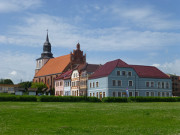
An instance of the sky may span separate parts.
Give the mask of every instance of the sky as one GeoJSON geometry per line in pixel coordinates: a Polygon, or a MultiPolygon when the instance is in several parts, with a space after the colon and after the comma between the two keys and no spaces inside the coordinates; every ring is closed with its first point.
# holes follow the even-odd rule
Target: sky
{"type": "Polygon", "coordinates": [[[0,0],[0,78],[7,78],[12,79],[14,83],[18,83],[22,81],[31,81],[34,76],[36,64],[36,59],[39,58],[43,50],[43,45],[46,39],[47,29],[49,34],[49,40],[52,46],[52,52],[54,57],[56,57],[68,54],[76,48],[76,45],[79,41],[81,48],[87,56],[87,62],[91,64],[103,64],[111,60],[120,59],[129,64],[144,65],[155,66],[166,73],[180,75],[180,15],[179,0],[0,0]]]}

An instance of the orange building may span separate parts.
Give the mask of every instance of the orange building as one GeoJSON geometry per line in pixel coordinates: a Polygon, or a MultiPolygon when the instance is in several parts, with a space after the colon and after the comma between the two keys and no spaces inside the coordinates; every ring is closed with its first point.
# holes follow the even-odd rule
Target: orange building
{"type": "Polygon", "coordinates": [[[48,34],[47,32],[47,34],[46,41],[43,46],[43,53],[42,53],[40,58],[36,59],[37,65],[36,63],[35,75],[33,81],[34,82],[41,82],[45,83],[48,87],[50,89],[54,88],[55,82],[55,78],[62,74],[62,73],[67,71],[68,69],[72,69],[78,65],[78,64],[82,64],[86,63],[86,54],[84,55],[80,48],[80,44],[78,43],[75,50],[69,54],[62,56],[56,57],[54,58],[52,53],[51,52],[51,45],[49,41],[48,34]]]}

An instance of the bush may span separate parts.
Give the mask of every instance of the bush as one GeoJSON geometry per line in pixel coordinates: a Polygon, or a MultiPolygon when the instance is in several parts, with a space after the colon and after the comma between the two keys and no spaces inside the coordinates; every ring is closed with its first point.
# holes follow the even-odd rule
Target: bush
{"type": "Polygon", "coordinates": [[[101,100],[95,97],[87,97],[79,96],[81,97],[69,96],[40,96],[39,98],[41,103],[42,102],[100,102],[101,100]]]}
{"type": "Polygon", "coordinates": [[[133,97],[129,97],[129,100],[135,102],[177,102],[177,98],[171,97],[135,97],[137,98],[133,97]]]}
{"type": "Polygon", "coordinates": [[[127,98],[125,97],[104,97],[102,100],[102,102],[128,102],[127,98]]]}
{"type": "Polygon", "coordinates": [[[28,102],[26,101],[31,102],[36,102],[37,100],[36,96],[23,96],[9,95],[0,95],[0,101],[19,101],[28,102]]]}

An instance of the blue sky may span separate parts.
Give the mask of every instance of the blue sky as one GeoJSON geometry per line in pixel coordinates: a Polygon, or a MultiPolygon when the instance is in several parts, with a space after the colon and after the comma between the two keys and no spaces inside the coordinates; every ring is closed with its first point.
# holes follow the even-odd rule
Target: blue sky
{"type": "Polygon", "coordinates": [[[129,64],[146,65],[152,65],[157,67],[166,73],[168,73],[180,75],[180,57],[179,53],[180,47],[180,8],[179,10],[180,0],[97,0],[44,0],[0,0],[0,59],[0,78],[10,78],[16,83],[23,81],[29,81],[33,79],[36,62],[36,58],[39,58],[42,51],[43,44],[45,41],[47,28],[49,31],[49,37],[52,47],[52,52],[55,57],[70,53],[76,46],[77,42],[80,42],[82,50],[87,54],[87,62],[90,63],[103,64],[108,61],[116,59],[121,59],[129,64]]]}

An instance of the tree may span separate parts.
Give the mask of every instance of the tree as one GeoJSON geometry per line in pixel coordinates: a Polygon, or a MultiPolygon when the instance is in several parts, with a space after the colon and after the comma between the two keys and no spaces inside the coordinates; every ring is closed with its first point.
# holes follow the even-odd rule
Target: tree
{"type": "Polygon", "coordinates": [[[12,80],[10,79],[0,79],[0,84],[14,84],[12,80]]]}
{"type": "Polygon", "coordinates": [[[23,82],[19,83],[19,87],[24,88],[25,88],[26,92],[28,89],[29,88],[30,88],[32,84],[32,82],[28,81],[27,82],[23,82]]]}
{"type": "Polygon", "coordinates": [[[31,88],[38,88],[38,91],[36,92],[41,93],[43,88],[47,88],[46,84],[45,84],[41,82],[39,83],[32,83],[31,88]]]}

